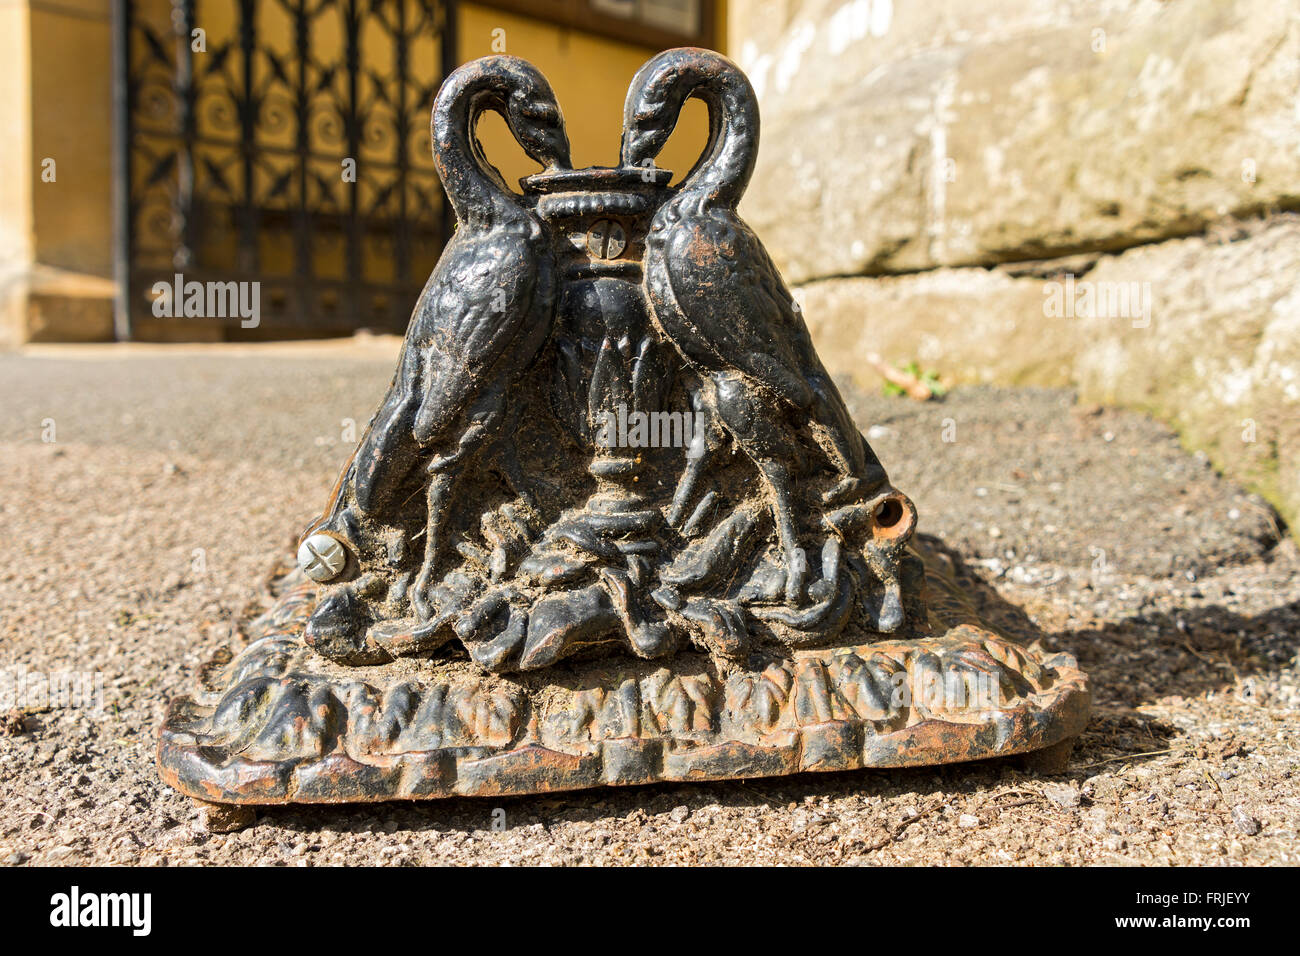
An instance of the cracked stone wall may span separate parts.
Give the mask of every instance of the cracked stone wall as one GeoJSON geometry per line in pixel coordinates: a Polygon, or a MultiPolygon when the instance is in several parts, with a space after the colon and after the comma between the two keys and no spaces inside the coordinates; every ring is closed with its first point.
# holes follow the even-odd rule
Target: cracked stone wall
{"type": "Polygon", "coordinates": [[[1267,495],[1294,524],[1300,515],[1300,110],[1300,0],[731,0],[728,49],[753,80],[762,104],[763,138],[757,172],[742,209],[793,284],[825,358],[834,369],[877,385],[868,352],[899,365],[914,360],[952,382],[1075,384],[1083,399],[1143,407],[1178,428],[1190,446],[1205,449],[1223,469],[1267,495]]]}

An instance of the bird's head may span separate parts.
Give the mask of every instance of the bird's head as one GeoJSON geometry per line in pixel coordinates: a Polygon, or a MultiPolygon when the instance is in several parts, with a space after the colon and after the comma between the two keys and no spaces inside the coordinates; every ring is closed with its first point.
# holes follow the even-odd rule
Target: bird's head
{"type": "Polygon", "coordinates": [[[682,69],[663,54],[647,62],[633,78],[625,104],[621,159],[625,166],[641,166],[655,158],[663,149],[675,128],[682,108],[694,85],[692,71],[682,69]]]}
{"type": "Polygon", "coordinates": [[[506,99],[504,114],[509,128],[528,156],[548,170],[571,168],[570,145],[563,117],[550,86],[537,70],[529,66],[524,70],[517,71],[522,82],[514,88],[506,99]]]}
{"type": "Polygon", "coordinates": [[[643,167],[653,162],[665,146],[675,127],[676,115],[669,117],[666,109],[652,113],[644,114],[639,121],[637,126],[624,134],[622,153],[623,164],[627,166],[643,167]]]}
{"type": "Polygon", "coordinates": [[[664,51],[644,65],[633,79],[625,103],[621,163],[626,167],[646,167],[665,146],[676,126],[687,99],[700,98],[709,110],[709,137],[703,152],[677,188],[704,190],[714,197],[735,204],[752,174],[757,149],[758,131],[758,107],[753,88],[737,66],[721,54],[703,49],[686,47],[664,51]]]}

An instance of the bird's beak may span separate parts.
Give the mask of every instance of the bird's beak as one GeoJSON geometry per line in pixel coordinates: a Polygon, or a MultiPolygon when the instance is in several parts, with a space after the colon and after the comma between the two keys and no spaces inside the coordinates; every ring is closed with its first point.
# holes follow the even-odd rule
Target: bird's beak
{"type": "Polygon", "coordinates": [[[621,152],[626,166],[640,167],[649,158],[653,156],[653,141],[650,133],[643,130],[629,130],[625,137],[621,152]]]}
{"type": "Polygon", "coordinates": [[[558,169],[571,169],[571,147],[566,133],[561,127],[553,130],[548,130],[540,136],[542,146],[541,153],[537,158],[548,171],[558,169]]]}

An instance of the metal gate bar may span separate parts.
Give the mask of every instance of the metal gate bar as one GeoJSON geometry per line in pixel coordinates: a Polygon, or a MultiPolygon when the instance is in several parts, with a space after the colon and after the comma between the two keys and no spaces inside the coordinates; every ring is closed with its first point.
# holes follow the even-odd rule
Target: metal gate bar
{"type": "MultiPolygon", "coordinates": [[[[152,287],[181,273],[186,281],[258,282],[261,296],[260,336],[342,333],[368,327],[399,332],[446,239],[451,220],[428,148],[427,124],[416,120],[430,108],[437,88],[455,63],[455,4],[444,0],[114,0],[114,149],[115,267],[120,288],[114,325],[118,339],[134,338],[151,312],[152,287]],[[355,182],[346,182],[345,160],[355,163],[355,182]]],[[[202,317],[227,329],[239,326],[239,317],[202,317]]]]}

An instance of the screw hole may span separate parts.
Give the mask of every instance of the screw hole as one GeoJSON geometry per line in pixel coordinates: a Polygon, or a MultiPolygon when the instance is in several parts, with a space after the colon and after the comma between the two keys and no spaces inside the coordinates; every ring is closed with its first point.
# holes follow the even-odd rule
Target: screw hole
{"type": "Polygon", "coordinates": [[[877,526],[883,529],[893,528],[903,519],[904,513],[903,507],[896,499],[890,498],[882,502],[875,510],[874,517],[877,526]]]}

